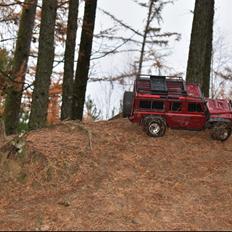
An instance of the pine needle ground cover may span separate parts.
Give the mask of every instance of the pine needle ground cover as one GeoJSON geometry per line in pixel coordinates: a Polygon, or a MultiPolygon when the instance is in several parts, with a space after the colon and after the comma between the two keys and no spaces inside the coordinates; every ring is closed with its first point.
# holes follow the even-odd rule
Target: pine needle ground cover
{"type": "Polygon", "coordinates": [[[66,122],[43,129],[30,132],[25,137],[24,148],[20,154],[16,153],[2,143],[0,163],[0,230],[232,230],[232,137],[224,143],[211,140],[207,131],[197,132],[190,131],[168,130],[165,137],[156,139],[148,137],[139,126],[132,124],[127,119],[118,119],[113,121],[103,122],[66,122]]]}

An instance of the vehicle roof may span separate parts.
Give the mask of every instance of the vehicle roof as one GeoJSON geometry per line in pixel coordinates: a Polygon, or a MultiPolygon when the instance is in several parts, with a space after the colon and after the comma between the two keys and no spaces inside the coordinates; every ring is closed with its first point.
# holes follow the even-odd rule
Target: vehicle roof
{"type": "Polygon", "coordinates": [[[135,83],[135,90],[137,94],[137,96],[141,96],[151,98],[157,98],[162,95],[162,98],[175,98],[193,100],[202,100],[203,98],[200,88],[198,84],[187,83],[186,85],[185,81],[180,77],[160,76],[149,76],[143,75],[142,77],[137,79],[135,83]]]}

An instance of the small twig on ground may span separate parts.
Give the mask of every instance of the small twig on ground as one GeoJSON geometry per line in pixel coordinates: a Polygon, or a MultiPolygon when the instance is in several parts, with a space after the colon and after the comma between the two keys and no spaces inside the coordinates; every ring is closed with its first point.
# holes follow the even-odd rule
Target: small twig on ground
{"type": "Polygon", "coordinates": [[[5,125],[3,120],[1,118],[0,120],[0,138],[4,140],[5,142],[7,139],[7,137],[5,131],[5,125]]]}
{"type": "Polygon", "coordinates": [[[93,150],[92,137],[92,132],[82,124],[81,123],[80,121],[67,121],[69,120],[63,122],[64,125],[71,125],[69,124],[76,126],[80,128],[86,132],[88,136],[89,146],[91,151],[93,150]]]}
{"type": "Polygon", "coordinates": [[[87,128],[83,125],[81,124],[77,124],[77,126],[84,130],[86,133],[87,131],[88,137],[90,150],[92,151],[93,150],[92,141],[92,132],[87,128]]]}

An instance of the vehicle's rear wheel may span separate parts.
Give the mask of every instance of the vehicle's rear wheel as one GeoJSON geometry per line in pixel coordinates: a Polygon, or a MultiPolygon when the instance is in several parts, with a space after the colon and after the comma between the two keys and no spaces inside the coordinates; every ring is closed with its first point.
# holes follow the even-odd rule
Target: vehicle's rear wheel
{"type": "Polygon", "coordinates": [[[143,123],[144,129],[147,134],[152,137],[160,137],[164,136],[164,135],[166,131],[166,124],[165,120],[161,117],[151,116],[146,116],[148,117],[144,118],[143,123]]]}
{"type": "Polygon", "coordinates": [[[232,131],[231,126],[227,123],[222,122],[218,122],[214,124],[211,130],[211,137],[216,140],[223,141],[227,140],[230,136],[232,131]]]}
{"type": "Polygon", "coordinates": [[[123,117],[127,117],[130,116],[132,107],[133,99],[133,92],[125,91],[123,98],[123,117]]]}

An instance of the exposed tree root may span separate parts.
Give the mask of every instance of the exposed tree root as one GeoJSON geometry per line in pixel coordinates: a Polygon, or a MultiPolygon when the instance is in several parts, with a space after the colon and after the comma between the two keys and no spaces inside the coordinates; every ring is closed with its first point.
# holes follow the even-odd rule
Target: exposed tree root
{"type": "Polygon", "coordinates": [[[8,159],[11,155],[15,155],[14,156],[22,153],[24,148],[26,144],[25,138],[26,134],[27,133],[23,133],[23,134],[16,135],[12,137],[13,136],[6,137],[3,143],[0,148],[0,152],[5,153],[7,153],[7,157],[8,159]]]}
{"type": "Polygon", "coordinates": [[[92,134],[91,130],[85,127],[79,120],[75,121],[71,121],[65,120],[67,121],[63,121],[62,124],[69,126],[70,129],[72,130],[76,128],[77,127],[78,127],[87,133],[88,137],[89,147],[91,151],[93,150],[92,135],[92,134]]]}

